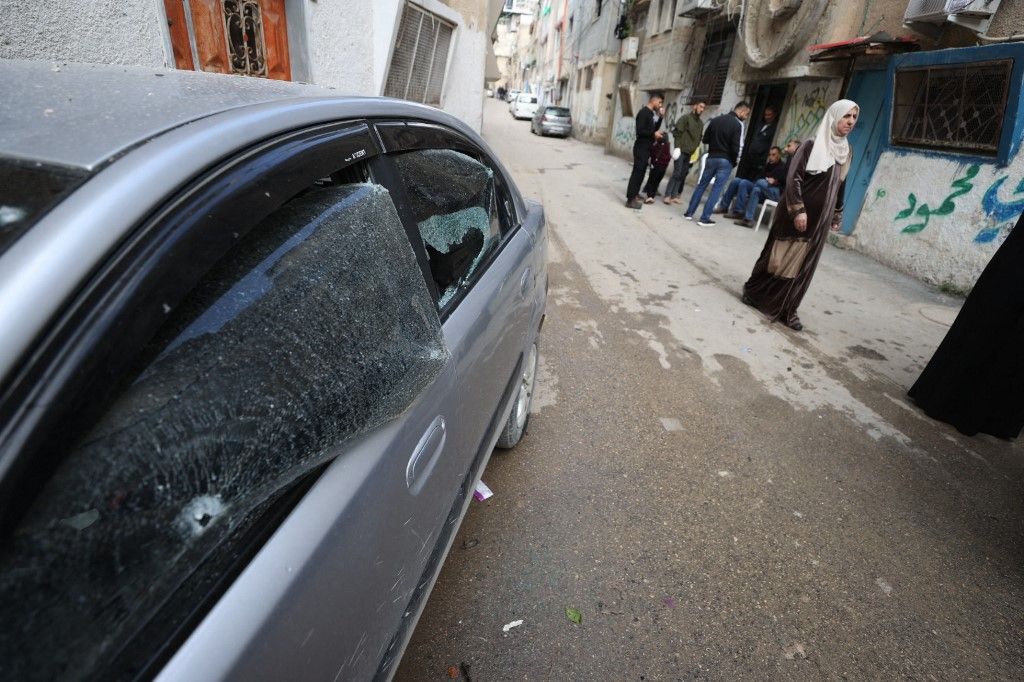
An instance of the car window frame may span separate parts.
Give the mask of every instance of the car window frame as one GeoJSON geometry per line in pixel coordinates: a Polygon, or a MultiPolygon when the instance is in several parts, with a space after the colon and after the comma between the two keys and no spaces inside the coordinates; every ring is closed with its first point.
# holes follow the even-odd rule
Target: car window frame
{"type": "Polygon", "coordinates": [[[377,156],[381,151],[367,121],[358,119],[332,122],[285,133],[242,149],[216,166],[197,174],[191,183],[173,193],[127,232],[119,247],[100,261],[74,298],[67,301],[23,358],[21,371],[8,382],[0,399],[0,456],[5,459],[0,486],[0,535],[8,533],[58,464],[62,454],[107,407],[124,372],[132,366],[133,359],[166,318],[167,312],[187,295],[206,272],[258,222],[319,179],[377,156]],[[85,387],[91,400],[84,402],[85,387]]]}
{"type": "Polygon", "coordinates": [[[422,269],[437,302],[441,298],[431,274],[425,246],[414,217],[408,209],[407,191],[394,163],[394,156],[406,152],[436,149],[458,151],[485,165],[493,173],[495,198],[501,234],[497,244],[473,273],[468,285],[462,289],[443,307],[437,308],[442,324],[468,294],[522,226],[522,221],[510,183],[502,168],[496,164],[491,155],[458,131],[439,124],[417,121],[388,119],[373,122],[383,153],[375,160],[389,184],[405,226],[422,269]]]}

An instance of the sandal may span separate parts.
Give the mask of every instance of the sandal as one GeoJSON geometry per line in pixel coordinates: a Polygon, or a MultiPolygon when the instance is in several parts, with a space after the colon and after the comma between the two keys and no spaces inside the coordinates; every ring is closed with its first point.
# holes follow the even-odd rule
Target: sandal
{"type": "Polygon", "coordinates": [[[663,199],[663,203],[667,205],[671,205],[673,202],[671,198],[669,197],[667,197],[663,199]]]}
{"type": "Polygon", "coordinates": [[[652,197],[647,197],[644,201],[645,204],[653,204],[656,200],[652,197]]]}
{"type": "Polygon", "coordinates": [[[786,326],[795,331],[802,331],[803,327],[802,323],[796,315],[794,315],[785,322],[786,326]]]}

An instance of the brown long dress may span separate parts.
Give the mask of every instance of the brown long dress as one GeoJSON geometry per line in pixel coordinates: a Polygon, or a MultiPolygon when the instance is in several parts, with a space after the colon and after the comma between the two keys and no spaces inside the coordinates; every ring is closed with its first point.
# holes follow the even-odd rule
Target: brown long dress
{"type": "Polygon", "coordinates": [[[824,173],[808,174],[805,169],[814,141],[808,139],[800,146],[791,159],[787,174],[786,184],[774,217],[767,241],[743,290],[745,298],[773,320],[788,322],[796,319],[796,312],[809,286],[831,227],[841,224],[845,183],[841,166],[837,163],[824,173]],[[793,218],[801,212],[808,213],[807,230],[802,233],[796,229],[793,218]]]}

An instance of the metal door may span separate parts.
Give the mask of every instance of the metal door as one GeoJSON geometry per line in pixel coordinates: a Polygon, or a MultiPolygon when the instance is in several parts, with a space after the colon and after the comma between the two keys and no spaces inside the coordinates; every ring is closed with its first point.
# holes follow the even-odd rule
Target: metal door
{"type": "Polygon", "coordinates": [[[860,110],[859,118],[856,126],[850,135],[850,143],[853,150],[853,159],[846,183],[845,209],[842,230],[842,234],[850,234],[856,226],[879,155],[884,146],[884,117],[889,108],[887,81],[887,72],[883,70],[856,72],[845,97],[858,103],[860,110]]]}

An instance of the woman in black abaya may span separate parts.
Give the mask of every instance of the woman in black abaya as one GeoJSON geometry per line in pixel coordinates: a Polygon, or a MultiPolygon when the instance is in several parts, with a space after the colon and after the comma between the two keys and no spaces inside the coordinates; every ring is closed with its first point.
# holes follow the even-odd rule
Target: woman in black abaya
{"type": "Polygon", "coordinates": [[[981,432],[1004,438],[1016,438],[1024,424],[1024,231],[1022,214],[1014,228],[983,271],[951,328],[909,393],[927,415],[952,425],[964,434],[971,435],[981,432]]]}
{"type": "Polygon", "coordinates": [[[846,177],[852,161],[852,153],[847,138],[859,115],[859,106],[851,100],[839,100],[828,109],[813,138],[802,143],[789,162],[785,189],[780,199],[766,243],[743,290],[742,302],[757,308],[773,320],[779,320],[797,332],[804,328],[796,311],[811,282],[829,232],[838,230],[842,220],[846,177]]]}

